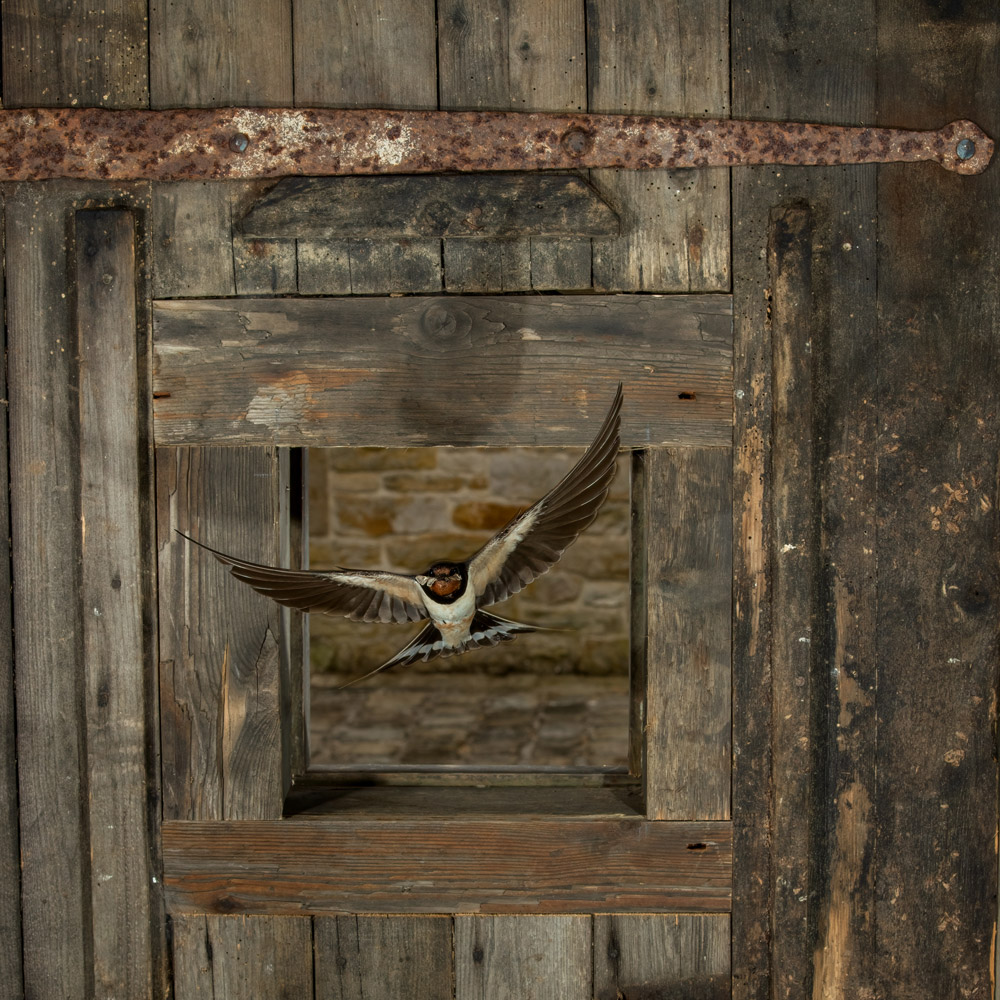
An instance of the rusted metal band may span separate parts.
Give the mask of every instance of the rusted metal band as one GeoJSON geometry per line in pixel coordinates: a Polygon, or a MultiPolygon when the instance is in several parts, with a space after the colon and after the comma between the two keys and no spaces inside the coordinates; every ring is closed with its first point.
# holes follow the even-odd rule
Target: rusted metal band
{"type": "Polygon", "coordinates": [[[590,114],[309,109],[185,109],[160,111],[87,109],[0,110],[0,180],[39,180],[55,178],[122,180],[251,179],[301,175],[342,175],[585,168],[686,168],[756,164],[816,165],[930,160],[964,175],[982,172],[993,154],[993,141],[971,121],[956,121],[934,132],[868,127],[590,114]]]}

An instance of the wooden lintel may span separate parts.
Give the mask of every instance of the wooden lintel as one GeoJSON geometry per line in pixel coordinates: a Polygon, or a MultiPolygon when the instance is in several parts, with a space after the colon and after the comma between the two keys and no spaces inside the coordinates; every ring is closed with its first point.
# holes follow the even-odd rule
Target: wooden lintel
{"type": "Polygon", "coordinates": [[[613,911],[728,911],[730,906],[731,824],[722,822],[662,822],[576,819],[544,820],[535,817],[509,820],[300,820],[231,822],[166,822],[163,827],[164,889],[170,913],[245,913],[300,914],[395,912],[538,913],[613,911]]]}
{"type": "Polygon", "coordinates": [[[505,173],[358,177],[284,178],[252,207],[239,225],[244,236],[265,239],[330,239],[351,238],[380,239],[445,237],[451,239],[617,236],[620,228],[617,213],[586,180],[574,174],[505,173]]]}
{"type": "Polygon", "coordinates": [[[157,444],[276,444],[292,446],[563,446],[588,444],[620,381],[626,384],[621,443],[634,449],[661,444],[729,446],[732,434],[731,317],[729,296],[612,296],[550,296],[179,300],[154,304],[154,419],[157,444]]]}

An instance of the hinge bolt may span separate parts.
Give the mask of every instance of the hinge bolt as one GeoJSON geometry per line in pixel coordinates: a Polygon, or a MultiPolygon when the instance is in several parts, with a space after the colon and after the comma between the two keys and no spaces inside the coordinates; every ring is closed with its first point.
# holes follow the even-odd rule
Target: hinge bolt
{"type": "Polygon", "coordinates": [[[976,146],[974,141],[965,137],[957,143],[955,152],[958,158],[963,161],[971,159],[976,154],[976,146]]]}
{"type": "Polygon", "coordinates": [[[238,153],[244,153],[247,149],[250,143],[249,137],[243,133],[237,133],[231,137],[229,143],[230,149],[238,153]]]}

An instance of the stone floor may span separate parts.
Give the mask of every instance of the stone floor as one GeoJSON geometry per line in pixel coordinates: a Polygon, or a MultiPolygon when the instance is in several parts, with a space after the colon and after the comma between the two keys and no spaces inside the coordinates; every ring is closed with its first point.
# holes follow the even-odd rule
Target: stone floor
{"type": "Polygon", "coordinates": [[[359,685],[337,690],[349,678],[336,675],[313,675],[311,686],[311,757],[313,764],[440,764],[619,765],[627,763],[628,678],[623,676],[533,675],[525,672],[494,676],[477,673],[399,673],[376,676],[359,685]]]}

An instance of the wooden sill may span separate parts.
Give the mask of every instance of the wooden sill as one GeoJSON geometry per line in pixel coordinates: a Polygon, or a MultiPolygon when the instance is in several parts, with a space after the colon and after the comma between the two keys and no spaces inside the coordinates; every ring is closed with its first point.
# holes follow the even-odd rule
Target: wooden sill
{"type": "Polygon", "coordinates": [[[591,819],[549,817],[380,819],[324,818],[259,821],[168,821],[163,824],[164,895],[170,913],[332,914],[337,913],[457,913],[728,912],[731,898],[731,824],[727,822],[674,822],[611,818],[591,819]]]}

